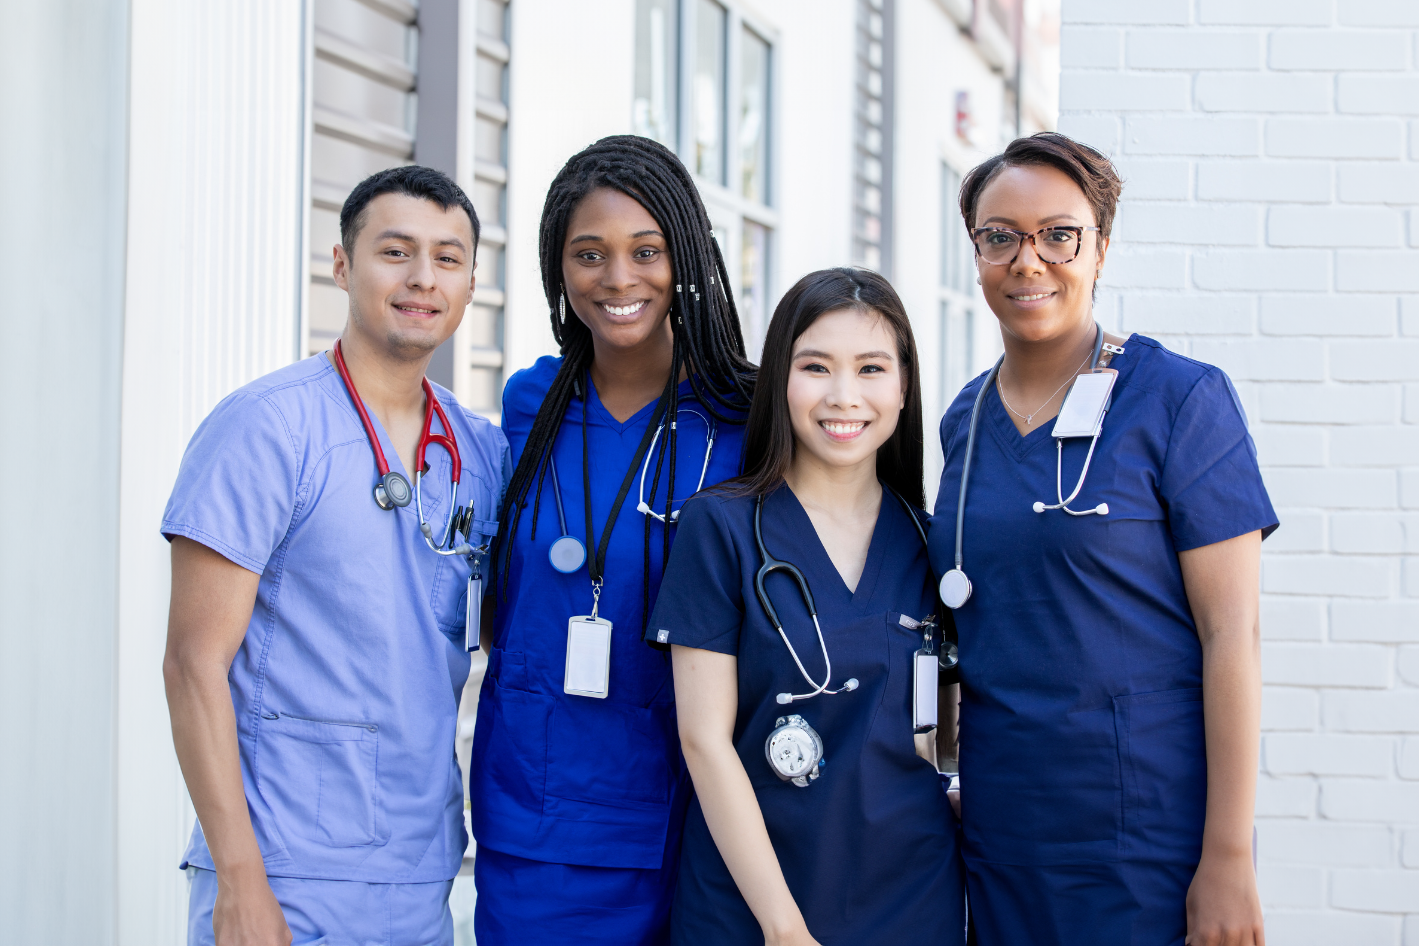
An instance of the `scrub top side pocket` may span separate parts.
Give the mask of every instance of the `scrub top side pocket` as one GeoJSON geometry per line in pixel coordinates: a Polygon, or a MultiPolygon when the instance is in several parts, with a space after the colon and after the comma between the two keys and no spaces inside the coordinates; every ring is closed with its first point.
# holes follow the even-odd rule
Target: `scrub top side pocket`
{"type": "MultiPolygon", "coordinates": [[[[378,784],[378,726],[370,722],[313,720],[281,713],[261,714],[254,762],[258,789],[287,830],[322,847],[357,847],[384,843],[388,838],[378,784]]],[[[287,838],[288,847],[298,847],[287,838]]]]}
{"type": "Polygon", "coordinates": [[[1196,687],[1114,697],[1124,792],[1123,856],[1144,855],[1152,859],[1192,863],[1199,859],[1207,793],[1207,777],[1202,689],[1196,687]]]}

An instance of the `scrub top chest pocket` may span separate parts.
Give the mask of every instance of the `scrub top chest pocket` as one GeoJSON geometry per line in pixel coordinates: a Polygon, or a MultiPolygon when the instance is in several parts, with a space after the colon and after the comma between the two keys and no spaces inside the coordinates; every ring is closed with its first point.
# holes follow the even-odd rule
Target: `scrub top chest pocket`
{"type": "MultiPolygon", "coordinates": [[[[469,580],[475,568],[466,555],[437,556],[430,595],[430,603],[440,630],[447,636],[461,643],[467,617],[469,580]]],[[[470,525],[474,532],[469,542],[476,547],[488,546],[497,530],[497,522],[482,517],[494,511],[492,506],[493,498],[483,479],[476,474],[464,471],[463,486],[472,501],[475,517],[470,525]]],[[[487,556],[486,552],[479,554],[479,573],[484,580],[482,587],[487,588],[487,556]]],[[[477,643],[475,639],[469,642],[470,650],[477,643]]]]}

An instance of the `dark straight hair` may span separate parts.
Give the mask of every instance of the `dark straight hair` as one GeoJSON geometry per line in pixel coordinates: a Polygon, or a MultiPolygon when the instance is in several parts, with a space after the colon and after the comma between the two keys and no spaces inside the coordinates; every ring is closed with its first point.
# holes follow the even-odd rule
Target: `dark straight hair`
{"type": "Polygon", "coordinates": [[[916,508],[924,508],[922,403],[917,350],[909,319],[898,295],[885,277],[864,268],[836,268],[813,272],[800,279],[779,302],[767,331],[755,394],[748,415],[744,441],[744,475],[730,484],[734,492],[763,496],[781,486],[797,449],[786,395],[795,341],[825,313],[844,309],[860,311],[883,320],[896,338],[898,359],[905,383],[905,402],[892,436],[877,450],[876,469],[879,480],[916,508]]]}

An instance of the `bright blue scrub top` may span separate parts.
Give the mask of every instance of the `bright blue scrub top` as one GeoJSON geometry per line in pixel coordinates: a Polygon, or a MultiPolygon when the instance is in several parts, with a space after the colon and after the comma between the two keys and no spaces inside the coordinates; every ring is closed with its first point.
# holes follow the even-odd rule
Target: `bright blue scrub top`
{"type": "MultiPolygon", "coordinates": [[[[1023,943],[1163,946],[1184,941],[1185,896],[1200,855],[1206,797],[1201,648],[1176,553],[1277,526],[1237,394],[1223,371],[1170,352],[1151,339],[1134,334],[1111,363],[1120,373],[1085,484],[1071,508],[1084,511],[1106,501],[1109,514],[1074,517],[1058,510],[1036,514],[1031,505],[1056,500],[1056,449],[1051,420],[1022,438],[993,390],[983,400],[966,508],[963,556],[974,594],[954,615],[959,637],[962,679],[961,746],[962,814],[971,911],[982,946],[1023,943]]],[[[938,576],[953,567],[955,519],[969,417],[983,375],[961,391],[940,425],[945,464],[930,535],[932,565],[938,576]]],[[[1090,440],[1066,440],[1062,481],[1066,497],[1078,477],[1090,440]]]]}
{"type": "MultiPolygon", "coordinates": [[[[669,654],[643,644],[646,517],[637,511],[639,468],[614,525],[606,559],[599,614],[613,623],[607,699],[568,695],[563,691],[569,617],[590,614],[593,594],[587,565],[568,575],[552,569],[547,551],[560,534],[550,473],[545,479],[539,503],[534,484],[512,545],[506,597],[499,579],[494,643],[480,697],[470,777],[473,831],[479,845],[531,860],[596,867],[658,869],[677,833],[688,782],[680,755],[669,654]],[[535,538],[531,535],[534,509],[539,510],[535,538]]],[[[654,401],[621,424],[605,409],[589,379],[583,379],[591,398],[587,421],[593,522],[599,542],[611,507],[656,407],[654,401]]],[[[553,449],[569,532],[587,544],[582,451],[583,399],[572,397],[553,449]]],[[[526,444],[535,415],[562,362],[545,356],[507,381],[503,403],[503,424],[516,458],[526,444]]],[[[681,413],[676,453],[675,506],[694,493],[702,468],[707,431],[700,419],[681,413]]],[[[706,487],[739,474],[743,426],[720,422],[705,482],[706,487]]],[[[664,525],[650,519],[650,602],[660,586],[664,525]]],[[[680,386],[681,408],[704,412],[685,381],[680,386]]],[[[651,457],[645,492],[649,501],[658,456],[667,439],[663,435],[651,457]]],[[[653,507],[662,511],[669,465],[667,458],[653,507]]]]}
{"type": "MultiPolygon", "coordinates": [[[[462,556],[438,556],[423,543],[414,505],[383,511],[371,493],[379,475],[367,436],[338,374],[322,353],[269,374],[226,397],[199,426],[188,447],[161,526],[165,536],[187,536],[261,576],[251,621],[229,672],[247,802],[268,875],[378,883],[419,883],[448,880],[457,874],[466,844],[455,742],[457,707],[471,662],[462,645],[469,562],[462,556]]],[[[509,460],[505,438],[489,421],[460,408],[450,391],[433,386],[453,426],[463,463],[458,503],[474,502],[478,531],[491,537],[509,460]]],[[[428,521],[444,523],[452,465],[445,450],[429,448],[422,494],[428,521]]],[[[182,863],[215,869],[199,823],[182,863]]],[[[392,444],[371,411],[385,455],[395,470],[406,473],[392,444]]]]}
{"type": "MultiPolygon", "coordinates": [[[[939,608],[925,548],[900,501],[885,492],[857,592],[849,592],[796,496],[784,485],[765,498],[762,519],[764,541],[771,554],[800,568],[812,592],[833,671],[833,689],[855,676],[858,689],[780,705],[778,692],[805,693],[810,689],[757,599],[754,582],[761,560],[753,533],[754,497],[707,493],[687,505],[649,632],[674,644],[737,656],[738,712],[732,737],[756,796],[783,874],[813,936],[823,945],[868,943],[961,944],[965,941],[964,889],[955,821],[937,771],[915,753],[912,713],[913,654],[923,645],[923,633],[905,625],[934,613],[939,608]],[[821,776],[802,789],[779,778],[765,756],[765,743],[780,716],[800,714],[824,740],[821,776]]],[[[682,945],[763,944],[763,933],[726,867],[695,798],[687,819],[677,894],[672,911],[672,942],[682,945]]],[[[767,578],[766,589],[807,672],[820,682],[826,672],[821,647],[797,584],[780,571],[767,578]]]]}

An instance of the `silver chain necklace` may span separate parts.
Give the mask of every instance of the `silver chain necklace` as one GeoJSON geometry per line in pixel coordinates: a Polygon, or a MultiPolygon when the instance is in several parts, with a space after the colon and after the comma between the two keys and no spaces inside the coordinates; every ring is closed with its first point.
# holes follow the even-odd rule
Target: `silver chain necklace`
{"type": "Polygon", "coordinates": [[[1009,412],[1025,420],[1027,427],[1032,426],[1032,418],[1049,405],[1060,392],[1067,385],[1078,375],[1090,358],[1090,354],[1086,353],[1085,357],[1081,362],[1076,371],[1070,374],[1066,379],[1049,397],[1046,401],[1029,414],[1022,413],[1011,406],[1005,396],[1003,389],[1003,382],[997,374],[996,383],[998,393],[1003,404],[1009,412]]]}

